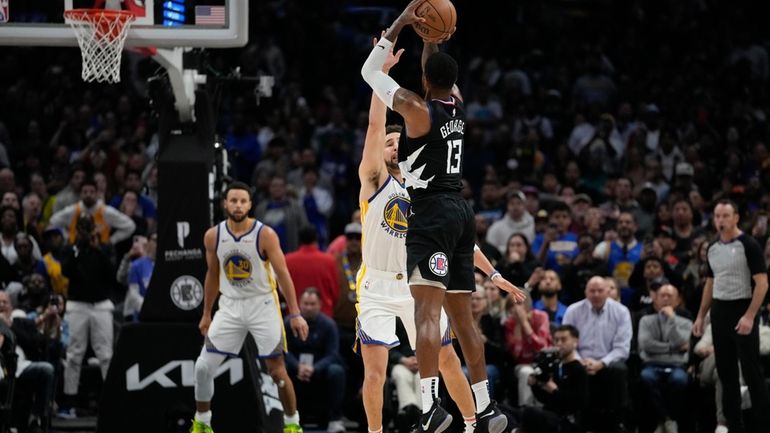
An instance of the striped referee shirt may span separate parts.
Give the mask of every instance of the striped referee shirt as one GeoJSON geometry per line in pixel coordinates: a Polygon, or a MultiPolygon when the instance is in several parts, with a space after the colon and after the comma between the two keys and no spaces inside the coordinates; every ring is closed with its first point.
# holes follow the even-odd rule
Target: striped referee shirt
{"type": "Polygon", "coordinates": [[[766,272],[764,256],[758,243],[751,237],[743,232],[739,236],[727,242],[717,240],[710,245],[708,250],[707,271],[708,277],[713,278],[713,299],[720,300],[751,299],[754,283],[751,276],[766,272]]]}

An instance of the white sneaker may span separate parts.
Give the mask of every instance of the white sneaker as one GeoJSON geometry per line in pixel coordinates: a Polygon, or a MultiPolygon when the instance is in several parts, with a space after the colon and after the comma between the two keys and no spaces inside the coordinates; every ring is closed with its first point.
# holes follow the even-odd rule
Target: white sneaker
{"type": "Polygon", "coordinates": [[[676,421],[668,419],[664,422],[663,427],[663,431],[666,433],[678,433],[678,426],[676,422],[676,421]]]}
{"type": "Polygon", "coordinates": [[[327,432],[330,433],[344,433],[346,430],[344,424],[342,420],[336,420],[334,421],[329,421],[327,428],[327,432]]]}
{"type": "Polygon", "coordinates": [[[715,430],[715,433],[728,433],[729,431],[726,425],[718,425],[715,430]]]}

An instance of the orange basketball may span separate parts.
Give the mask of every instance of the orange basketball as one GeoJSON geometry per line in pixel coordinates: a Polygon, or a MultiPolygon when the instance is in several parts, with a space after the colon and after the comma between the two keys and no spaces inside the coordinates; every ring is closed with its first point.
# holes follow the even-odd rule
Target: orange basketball
{"type": "Polygon", "coordinates": [[[456,25],[457,16],[454,5],[448,0],[427,0],[416,9],[416,15],[425,19],[425,22],[417,22],[412,25],[418,35],[425,40],[431,42],[436,42],[450,35],[456,25]]]}

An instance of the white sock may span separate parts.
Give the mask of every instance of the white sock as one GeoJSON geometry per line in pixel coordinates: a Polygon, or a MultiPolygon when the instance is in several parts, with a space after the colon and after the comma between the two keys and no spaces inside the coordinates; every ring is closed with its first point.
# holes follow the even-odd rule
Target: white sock
{"type": "Polygon", "coordinates": [[[293,415],[289,416],[284,415],[284,425],[294,424],[299,425],[300,423],[299,413],[300,412],[296,411],[293,415]]]}
{"type": "Polygon", "coordinates": [[[481,413],[487,408],[490,403],[489,387],[488,380],[483,381],[472,385],[472,389],[475,397],[476,403],[476,414],[481,413]]]}
{"type": "Polygon", "coordinates": [[[438,385],[439,377],[429,377],[427,378],[422,378],[421,381],[422,413],[425,414],[429,412],[432,406],[434,399],[438,398],[438,385]]]}
{"type": "Polygon", "coordinates": [[[474,433],[475,429],[474,423],[475,425],[476,420],[475,416],[471,417],[465,417],[463,418],[464,422],[464,433],[474,433]]]}
{"type": "Polygon", "coordinates": [[[378,429],[374,430],[368,429],[368,432],[371,433],[381,433],[383,432],[383,428],[381,427],[378,429]]]}
{"type": "Polygon", "coordinates": [[[209,411],[203,412],[197,412],[196,410],[195,419],[198,421],[210,426],[211,425],[212,413],[210,409],[209,411]]]}

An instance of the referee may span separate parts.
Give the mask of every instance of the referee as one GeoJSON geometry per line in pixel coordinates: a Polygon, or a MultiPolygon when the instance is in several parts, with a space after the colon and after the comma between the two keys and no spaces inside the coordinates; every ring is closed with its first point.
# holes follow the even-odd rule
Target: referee
{"type": "Polygon", "coordinates": [[[717,371],[723,386],[722,402],[730,433],[746,433],[742,417],[738,361],[741,366],[744,379],[749,389],[756,426],[770,425],[770,400],[761,369],[759,355],[758,313],[768,288],[768,280],[762,251],[758,243],[751,237],[738,229],[739,215],[737,205],[730,200],[719,200],[714,211],[714,222],[720,238],[708,247],[708,274],[703,293],[702,302],[693,329],[694,335],[699,337],[703,334],[704,318],[711,307],[711,319],[717,371]]]}

